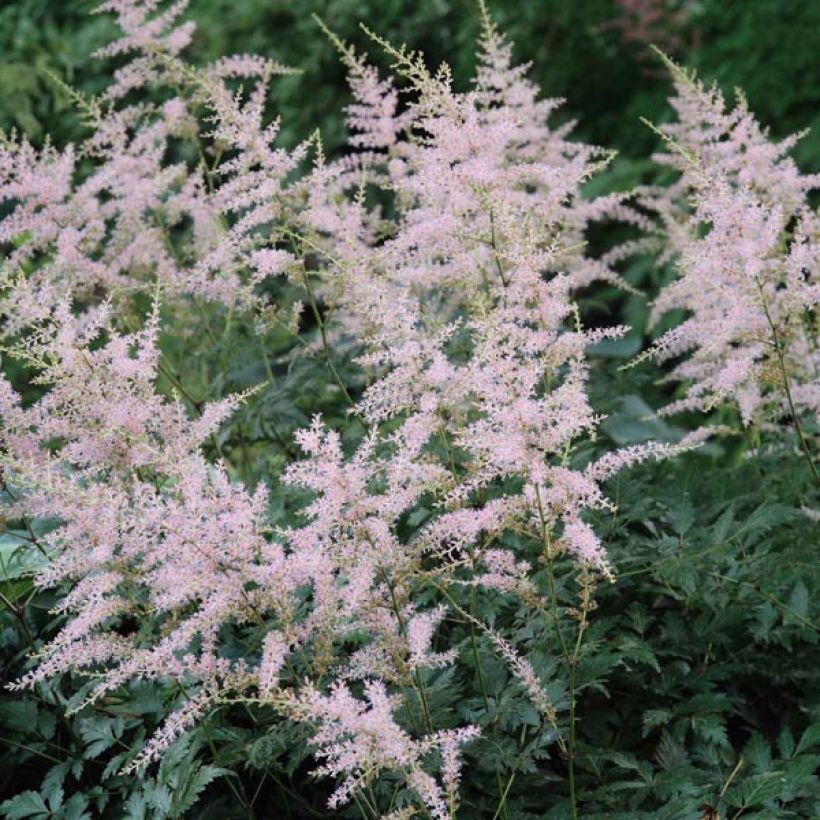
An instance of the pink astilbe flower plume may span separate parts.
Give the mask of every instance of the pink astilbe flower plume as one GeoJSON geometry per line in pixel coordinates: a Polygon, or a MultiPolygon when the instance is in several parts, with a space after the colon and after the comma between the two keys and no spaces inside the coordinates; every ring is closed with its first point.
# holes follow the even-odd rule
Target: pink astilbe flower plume
{"type": "Polygon", "coordinates": [[[459,747],[479,735],[475,726],[436,732],[415,740],[394,720],[395,699],[389,696],[384,685],[378,681],[369,681],[364,686],[365,701],[356,699],[344,684],[335,685],[328,695],[308,690],[300,705],[307,718],[319,725],[314,738],[319,759],[324,761],[318,772],[344,778],[328,801],[331,808],[350,802],[356,790],[364,788],[384,769],[399,773],[429,814],[437,820],[452,820],[460,775],[459,747]],[[424,769],[424,759],[436,748],[441,752],[441,783],[424,769]]]}
{"type": "Polygon", "coordinates": [[[10,336],[47,317],[59,302],[70,298],[77,307],[91,311],[103,299],[112,299],[118,313],[129,313],[131,297],[138,291],[152,292],[158,282],[164,287],[165,299],[190,297],[246,308],[259,306],[254,286],[265,277],[281,274],[289,260],[259,254],[249,265],[236,264],[236,248],[252,227],[288,209],[269,207],[273,198],[290,196],[289,179],[305,154],[304,146],[291,153],[269,147],[279,131],[277,123],[263,124],[264,103],[271,77],[289,71],[272,60],[246,55],[229,56],[204,67],[192,67],[179,56],[190,40],[194,23],[178,21],[188,2],[161,3],[153,0],[111,0],[97,10],[114,14],[123,36],[99,51],[97,56],[127,60],[114,74],[114,81],[98,98],[88,99],[66,87],[85,119],[91,134],[78,146],[33,148],[26,140],[0,133],[0,202],[7,213],[0,219],[0,250],[8,249],[0,269],[8,293],[1,332],[10,336]],[[127,101],[148,88],[165,100],[162,104],[127,101]],[[248,82],[247,98],[235,93],[230,86],[237,79],[248,82]],[[181,159],[178,143],[187,143],[198,163],[181,159]]]}
{"type": "Polygon", "coordinates": [[[42,540],[51,560],[38,576],[38,584],[48,587],[67,582],[73,587],[58,607],[69,618],[55,638],[42,650],[40,664],[18,684],[28,686],[62,672],[108,670],[89,695],[92,699],[132,678],[191,677],[211,685],[232,673],[232,665],[220,656],[218,632],[223,623],[261,606],[245,589],[253,580],[253,563],[276,554],[261,535],[267,496],[263,486],[253,495],[230,483],[223,469],[206,464],[198,449],[238,402],[233,397],[205,410],[202,418],[191,422],[180,405],[166,401],[153,391],[159,359],[156,316],[138,333],[124,337],[104,326],[89,331],[62,308],[17,351],[40,369],[37,381],[51,388],[40,400],[25,408],[5,380],[1,384],[3,472],[20,490],[14,513],[57,519],[61,523],[42,540]],[[158,629],[153,633],[125,626],[129,618],[144,619],[150,612],[158,629]],[[91,346],[104,330],[107,339],[91,346]]]}
{"type": "Polygon", "coordinates": [[[754,118],[742,96],[731,111],[718,90],[704,85],[668,60],[678,95],[671,101],[679,119],[659,129],[669,149],[656,159],[675,168],[681,176],[670,188],[647,191],[646,204],[658,212],[663,228],[659,239],[679,276],[663,289],[653,305],[651,320],[656,322],[671,309],[683,309],[691,315],[661,336],[650,351],[661,362],[677,359],[667,378],[687,384],[684,396],[663,410],[666,414],[682,410],[707,410],[726,400],[736,405],[745,425],[776,420],[793,412],[816,416],[820,407],[820,359],[813,341],[817,332],[816,306],[820,295],[820,255],[817,240],[820,230],[817,213],[809,205],[808,192],[820,186],[820,176],[802,175],[788,153],[798,136],[774,143],[754,118]]]}
{"type": "MultiPolygon", "coordinates": [[[[333,311],[337,341],[365,337],[366,351],[358,360],[373,376],[354,408],[370,432],[352,454],[344,453],[340,436],[317,421],[296,437],[309,458],[287,469],[286,481],[318,494],[306,509],[308,522],[285,533],[296,562],[311,556],[315,580],[313,624],[366,628],[369,640],[342,665],[341,677],[405,683],[420,670],[455,662],[455,653],[428,649],[444,610],[418,610],[415,591],[426,575],[518,595],[532,604],[540,593],[527,574],[531,566],[504,547],[483,551],[483,540],[511,530],[541,545],[551,558],[563,552],[587,570],[610,574],[605,547],[585,517],[588,511],[611,508],[598,483],[627,465],[676,453],[672,445],[637,446],[586,470],[570,465],[576,443],[595,433],[599,420],[587,397],[587,346],[623,334],[624,327],[586,332],[580,325],[572,293],[606,270],[601,260],[589,260],[578,241],[590,220],[608,213],[643,224],[621,200],[587,203],[580,199],[579,184],[592,172],[596,151],[571,142],[544,124],[552,105],[542,105],[523,71],[510,66],[510,48],[486,22],[477,91],[455,92],[447,68],[431,75],[420,58],[383,44],[411,95],[405,114],[398,116],[393,82],[378,80],[352,50],[339,42],[358,103],[349,125],[369,134],[375,120],[362,112],[378,110],[379,138],[366,138],[367,151],[315,171],[331,181],[326,202],[313,200],[299,239],[319,256],[328,273],[315,277],[333,311]],[[380,208],[369,209],[358,193],[363,179],[388,189],[399,215],[387,230],[380,208]],[[423,499],[436,513],[407,540],[399,527],[423,499]],[[517,487],[484,504],[480,496],[508,484],[517,487]],[[488,570],[464,578],[461,569],[472,561],[488,570]],[[389,97],[382,109],[376,105],[376,92],[389,97]]],[[[533,666],[500,636],[494,646],[543,713],[555,716],[533,666]]]]}

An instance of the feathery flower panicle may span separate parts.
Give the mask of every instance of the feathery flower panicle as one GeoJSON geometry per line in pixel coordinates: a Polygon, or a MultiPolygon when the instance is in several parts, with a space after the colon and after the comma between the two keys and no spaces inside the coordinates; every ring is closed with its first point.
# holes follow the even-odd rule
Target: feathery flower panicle
{"type": "Polygon", "coordinates": [[[193,24],[177,20],[187,7],[185,0],[164,4],[151,0],[111,0],[96,10],[115,14],[123,37],[100,50],[97,56],[127,59],[100,98],[86,99],[68,88],[91,132],[80,146],[34,148],[24,139],[0,134],[0,201],[8,212],[0,220],[0,249],[6,251],[2,271],[7,293],[1,333],[15,335],[42,319],[67,298],[84,311],[109,297],[127,313],[130,297],[137,291],[151,292],[159,282],[167,299],[192,297],[246,308],[259,306],[254,287],[262,279],[282,273],[290,260],[261,252],[249,260],[238,252],[251,229],[284,212],[270,205],[274,199],[290,196],[291,180],[306,152],[303,146],[292,153],[269,147],[278,132],[278,123],[263,124],[264,104],[271,77],[289,71],[271,60],[239,54],[200,68],[187,64],[180,55],[190,40],[193,24]],[[201,158],[197,164],[178,159],[180,141],[201,158]],[[238,78],[250,84],[247,100],[240,97],[229,86],[238,78]],[[148,89],[164,103],[128,102],[148,89]]]}
{"type": "MultiPolygon", "coordinates": [[[[599,419],[588,401],[586,347],[603,339],[620,337],[625,328],[586,332],[579,324],[572,293],[594,278],[614,279],[601,261],[587,258],[579,241],[590,221],[609,214],[643,224],[622,200],[584,202],[578,189],[598,158],[596,150],[567,141],[565,131],[553,132],[544,121],[554,106],[540,103],[523,70],[511,66],[509,45],[486,23],[476,90],[456,93],[446,68],[432,75],[420,58],[384,44],[413,95],[405,114],[397,116],[392,82],[378,80],[348,47],[339,43],[359,106],[350,124],[365,129],[367,151],[316,170],[332,180],[325,203],[313,198],[301,240],[315,250],[327,273],[314,277],[347,339],[364,337],[368,349],[358,360],[374,375],[354,409],[371,432],[353,454],[344,454],[339,435],[316,422],[296,437],[309,459],[288,468],[285,480],[318,494],[305,510],[310,520],[285,534],[296,561],[321,555],[326,579],[314,588],[314,623],[364,627],[369,639],[341,669],[348,681],[375,678],[399,684],[420,665],[436,666],[457,660],[451,651],[428,654],[430,639],[443,611],[416,608],[414,591],[426,572],[533,602],[539,595],[529,564],[507,548],[482,549],[484,541],[510,530],[527,536],[552,557],[563,550],[584,567],[609,574],[605,548],[584,517],[588,510],[610,508],[598,482],[632,463],[676,453],[676,447],[649,445],[630,449],[586,471],[569,466],[576,442],[595,433],[599,419]],[[362,184],[382,185],[393,197],[398,216],[387,226],[379,208],[368,210],[360,194],[362,184]],[[407,541],[397,525],[424,499],[436,513],[407,541]],[[372,136],[373,120],[361,112],[379,110],[379,138],[372,136]],[[483,504],[482,493],[518,486],[483,504]],[[388,97],[382,109],[376,103],[376,92],[388,97]],[[379,432],[389,420],[391,434],[379,432]]],[[[539,709],[553,720],[555,713],[531,664],[500,636],[496,648],[539,709]]]]}
{"type": "MultiPolygon", "coordinates": [[[[372,431],[355,453],[344,456],[338,435],[317,424],[297,437],[310,459],[288,469],[287,480],[319,494],[308,507],[309,523],[286,534],[297,555],[328,554],[334,565],[328,577],[352,579],[342,593],[328,581],[316,595],[318,617],[331,624],[339,613],[350,613],[350,624],[367,625],[370,641],[354,654],[344,674],[353,680],[372,676],[397,682],[416,665],[439,614],[415,609],[412,603],[423,557],[447,577],[532,601],[539,596],[524,562],[505,548],[482,551],[482,541],[510,530],[525,534],[548,551],[565,551],[583,566],[610,573],[605,548],[584,517],[587,510],[610,507],[598,483],[629,464],[678,452],[673,446],[635,447],[586,472],[568,465],[575,442],[594,433],[599,420],[588,400],[586,347],[605,338],[618,338],[625,328],[589,332],[579,326],[572,293],[595,278],[614,279],[601,260],[588,259],[579,241],[591,220],[610,215],[643,225],[644,221],[620,199],[584,202],[578,189],[599,156],[595,150],[566,140],[566,131],[552,131],[545,122],[555,104],[541,103],[524,70],[511,66],[511,48],[486,21],[475,91],[456,93],[446,68],[432,75],[419,57],[385,46],[412,94],[406,114],[397,115],[392,82],[378,80],[346,45],[339,43],[359,106],[349,125],[365,128],[367,151],[321,171],[334,180],[324,204],[317,200],[307,215],[305,243],[316,249],[328,270],[323,292],[347,338],[365,337],[368,352],[359,361],[375,375],[354,409],[372,431]],[[387,188],[399,213],[388,229],[378,208],[369,211],[358,194],[364,181],[387,188]],[[428,494],[437,513],[405,544],[396,525],[428,494]],[[483,504],[481,494],[516,481],[521,487],[483,504]],[[460,575],[469,554],[490,572],[460,575]],[[374,120],[361,114],[378,109],[380,140],[371,135],[374,120]],[[377,431],[389,419],[393,431],[388,437],[377,431]],[[377,91],[387,97],[383,109],[376,104],[377,91]]],[[[553,715],[533,667],[502,639],[500,652],[537,705],[553,715]]]]}
{"type": "MultiPolygon", "coordinates": [[[[152,760],[172,738],[205,712],[223,683],[243,670],[221,653],[220,631],[226,623],[247,621],[256,608],[269,609],[262,592],[248,593],[248,585],[260,586],[259,569],[277,561],[277,548],[262,537],[267,500],[264,486],[253,495],[230,482],[222,467],[206,464],[198,448],[237,403],[232,398],[205,409],[202,418],[190,422],[181,406],[162,399],[153,391],[159,359],[156,316],[140,332],[123,337],[106,325],[90,330],[63,307],[17,351],[39,369],[38,381],[50,388],[37,402],[25,408],[4,379],[0,393],[2,463],[5,475],[20,489],[16,514],[55,519],[61,523],[43,538],[43,548],[52,557],[36,581],[42,588],[67,583],[71,590],[58,606],[67,619],[51,643],[43,647],[39,665],[16,684],[24,687],[66,672],[103,673],[88,697],[93,700],[133,678],[171,678],[198,684],[197,709],[186,707],[178,720],[173,715],[140,759],[152,760]]],[[[264,685],[271,686],[274,674],[269,660],[263,667],[264,685]]]]}
{"type": "Polygon", "coordinates": [[[466,93],[454,92],[447,68],[430,74],[419,55],[409,55],[380,40],[393,58],[398,75],[409,87],[407,108],[399,114],[397,85],[390,79],[381,80],[351,48],[334,37],[348,71],[357,112],[348,119],[354,145],[367,147],[324,171],[336,179],[308,214],[319,243],[334,261],[333,276],[342,280],[340,300],[357,315],[348,319],[355,328],[373,329],[365,320],[385,299],[402,304],[407,288],[428,289],[436,300],[453,300],[452,311],[497,281],[498,252],[492,247],[505,224],[526,219],[530,242],[542,258],[533,260],[539,269],[565,272],[573,290],[599,279],[624,284],[602,258],[594,259],[583,251],[586,230],[595,220],[618,219],[646,228],[651,224],[620,196],[583,199],[580,186],[607,157],[601,150],[568,140],[571,125],[554,129],[547,122],[560,100],[539,101],[537,88],[526,78],[526,67],[513,66],[510,47],[485,15],[474,90],[466,93]],[[386,223],[380,209],[366,210],[359,194],[369,185],[388,190],[400,214],[401,231],[396,235],[396,222],[386,223]],[[353,198],[339,198],[340,190],[354,194],[353,198]]]}
{"type": "Polygon", "coordinates": [[[328,802],[331,808],[350,802],[356,790],[364,788],[384,770],[400,773],[409,788],[415,792],[430,815],[438,820],[451,820],[454,816],[449,807],[454,806],[460,775],[459,747],[479,734],[476,726],[436,732],[415,740],[393,718],[396,700],[390,697],[383,683],[369,680],[364,686],[365,701],[356,699],[345,684],[335,684],[327,696],[316,690],[307,690],[300,705],[309,720],[318,724],[313,742],[317,748],[317,756],[324,761],[318,772],[344,778],[328,802]],[[424,769],[424,760],[435,748],[441,751],[441,784],[424,769]]]}
{"type": "Polygon", "coordinates": [[[707,410],[726,400],[737,405],[744,424],[776,419],[795,411],[818,414],[820,357],[811,340],[816,335],[820,266],[817,240],[820,230],[817,213],[810,208],[807,193],[820,186],[820,176],[802,175],[787,153],[798,137],[774,143],[756,121],[742,96],[734,109],[729,111],[719,90],[708,88],[669,61],[678,95],[671,101],[679,120],[659,129],[670,149],[656,159],[677,169],[681,177],[669,188],[647,192],[646,204],[660,214],[664,255],[673,262],[679,276],[661,291],[653,306],[651,319],[656,322],[671,309],[685,309],[691,316],[658,338],[651,351],[660,362],[677,359],[667,378],[687,383],[685,396],[662,410],[667,414],[682,410],[707,410]]]}

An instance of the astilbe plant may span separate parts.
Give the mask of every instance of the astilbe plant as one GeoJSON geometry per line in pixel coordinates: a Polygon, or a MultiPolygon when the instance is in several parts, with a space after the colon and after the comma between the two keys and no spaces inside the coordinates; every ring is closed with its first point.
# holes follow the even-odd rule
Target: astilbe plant
{"type": "Polygon", "coordinates": [[[584,241],[589,224],[604,217],[647,228],[650,223],[620,195],[586,200],[579,190],[604,156],[547,124],[555,102],[542,100],[485,14],[475,88],[458,93],[446,68],[431,74],[420,57],[383,43],[409,96],[401,111],[399,90],[340,42],[356,102],[348,108],[354,152],[330,162],[320,154],[306,171],[312,139],[291,152],[273,147],[278,126],[264,124],[266,83],[277,66],[252,57],[231,58],[204,69],[192,69],[179,56],[191,29],[175,22],[184,2],[162,13],[155,2],[116,0],[102,8],[116,12],[125,35],[103,53],[136,52],[107,93],[112,105],[85,103],[94,132],[84,150],[97,169],[77,176],[73,149],[36,152],[24,142],[5,141],[0,159],[4,197],[13,207],[0,226],[2,240],[18,242],[6,257],[8,349],[32,367],[46,392],[29,406],[2,381],[2,466],[15,497],[8,514],[58,521],[39,545],[51,558],[37,583],[66,586],[62,628],[18,686],[29,686],[67,672],[88,674],[87,703],[136,678],[173,681],[181,703],[128,766],[148,765],[219,703],[256,703],[310,729],[319,772],[340,780],[329,804],[361,801],[378,815],[369,787],[382,776],[399,780],[433,818],[453,818],[458,805],[459,749],[491,722],[487,689],[483,717],[437,728],[426,690],[439,672],[460,664],[482,676],[482,651],[502,660],[567,763],[573,812],[577,668],[597,580],[612,573],[606,551],[588,516],[611,508],[601,483],[629,464],[677,452],[672,445],[642,445],[583,461],[578,446],[594,436],[600,419],[588,400],[586,347],[625,331],[583,329],[573,295],[594,280],[621,281],[607,259],[588,254],[584,241]],[[252,492],[230,480],[227,464],[208,464],[201,447],[239,402],[239,396],[201,406],[195,419],[155,390],[161,366],[159,307],[134,330],[139,307],[122,296],[137,287],[176,307],[205,298],[251,314],[264,305],[256,285],[281,273],[302,284],[326,363],[362,433],[355,447],[319,419],[295,437],[307,457],[286,467],[281,482],[312,496],[289,526],[272,526],[263,485],[252,492]],[[555,627],[567,690],[543,681],[526,643],[480,616],[476,598],[512,601],[547,633],[555,627]],[[353,350],[370,381],[356,398],[334,365],[331,345],[353,350]],[[558,564],[577,579],[577,605],[566,613],[555,595],[558,564]],[[213,152],[211,162],[170,162],[176,137],[213,152]],[[160,93],[179,90],[163,104],[112,104],[141,90],[160,93]],[[468,627],[471,654],[448,642],[453,620],[468,627]],[[253,648],[240,658],[224,649],[231,633],[253,648]],[[230,79],[252,79],[249,95],[231,91],[230,79]]]}
{"type": "MultiPolygon", "coordinates": [[[[362,622],[377,562],[372,552],[355,554],[357,514],[349,515],[350,534],[344,539],[346,501],[366,502],[363,479],[339,496],[339,455],[332,439],[309,431],[299,438],[306,449],[323,460],[319,470],[295,468],[291,479],[326,493],[310,510],[317,519],[306,528],[270,540],[265,525],[266,491],[261,487],[252,495],[229,481],[223,468],[205,463],[197,448],[236,404],[235,398],[205,407],[200,417],[191,422],[180,405],[159,398],[152,387],[157,374],[156,319],[131,337],[109,332],[100,347],[89,347],[103,327],[82,329],[65,308],[29,336],[25,349],[16,351],[41,371],[37,381],[51,387],[42,400],[25,409],[6,381],[2,382],[4,468],[17,491],[9,515],[57,518],[62,523],[38,543],[51,560],[37,581],[45,587],[67,581],[71,588],[57,610],[68,619],[53,641],[41,649],[38,666],[15,685],[24,688],[69,671],[92,676],[85,702],[93,702],[134,678],[175,680],[185,698],[130,766],[150,763],[227,693],[245,694],[252,688],[293,719],[317,724],[319,755],[328,761],[321,771],[347,775],[331,802],[337,803],[380,768],[406,769],[408,780],[431,810],[444,818],[447,794],[457,778],[457,765],[451,761],[442,788],[419,766],[421,757],[439,747],[455,760],[455,746],[472,736],[473,729],[431,734],[416,742],[394,722],[383,681],[368,684],[369,712],[339,682],[327,696],[311,685],[283,691],[280,682],[289,654],[302,645],[314,648],[313,672],[332,663],[330,643],[350,629],[391,627],[375,612],[373,624],[362,622]],[[223,630],[231,623],[265,630],[261,658],[256,664],[224,657],[223,630]],[[313,589],[313,605],[308,608],[303,589],[313,589]]],[[[429,644],[440,616],[415,616],[407,609],[407,650],[385,660],[385,678],[452,661],[430,653],[429,644]]],[[[377,513],[391,498],[372,498],[372,535],[379,538],[377,513]]],[[[382,571],[393,571],[384,538],[379,543],[382,571]]]]}
{"type": "Polygon", "coordinates": [[[152,678],[163,675],[209,680],[227,671],[226,662],[218,658],[217,631],[233,611],[255,606],[244,589],[252,580],[248,566],[269,548],[260,531],[266,504],[264,488],[252,496],[229,482],[223,469],[206,464],[197,450],[236,404],[233,398],[207,406],[198,419],[190,421],[180,404],[165,401],[153,391],[158,358],[156,318],[150,320],[143,330],[126,337],[111,331],[99,347],[90,347],[106,327],[82,328],[64,307],[49,321],[30,333],[25,349],[18,350],[39,372],[37,382],[50,388],[32,407],[23,407],[7,382],[3,380],[3,446],[7,480],[14,483],[19,494],[13,514],[55,518],[62,523],[41,541],[51,560],[39,579],[46,587],[66,580],[74,586],[59,606],[70,618],[55,640],[44,648],[40,666],[19,683],[26,686],[67,671],[108,666],[108,675],[99,678],[88,696],[93,700],[133,676],[152,678]],[[169,631],[163,626],[187,610],[189,617],[169,631]],[[200,645],[198,653],[189,652],[195,635],[200,645]],[[151,639],[151,623],[159,629],[151,639]]]}
{"type": "Polygon", "coordinates": [[[685,410],[707,410],[727,401],[737,406],[744,425],[770,423],[791,416],[810,464],[813,458],[799,418],[815,419],[820,409],[820,353],[817,347],[817,305],[820,294],[820,222],[808,196],[820,183],[818,175],[803,175],[788,154],[800,135],[775,143],[755,119],[742,95],[731,111],[717,88],[710,88],[667,59],[678,94],[671,100],[678,119],[658,129],[669,150],[655,158],[680,174],[671,186],[648,191],[644,202],[658,214],[663,225],[659,246],[663,259],[671,262],[678,276],[655,299],[650,318],[656,324],[669,310],[685,311],[685,319],[659,337],[649,352],[660,362],[676,361],[666,378],[687,384],[684,396],[662,409],[664,415],[685,410]]]}

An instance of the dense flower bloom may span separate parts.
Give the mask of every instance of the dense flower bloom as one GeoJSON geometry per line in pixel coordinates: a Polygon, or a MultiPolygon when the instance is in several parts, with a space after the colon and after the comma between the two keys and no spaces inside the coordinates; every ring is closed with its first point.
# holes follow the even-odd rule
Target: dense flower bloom
{"type": "Polygon", "coordinates": [[[75,97],[91,133],[80,146],[34,148],[23,138],[0,134],[0,201],[7,213],[0,218],[0,247],[9,246],[0,272],[7,291],[3,334],[14,334],[43,319],[59,304],[69,298],[80,309],[91,311],[104,299],[113,299],[125,314],[135,294],[162,285],[168,298],[187,296],[244,307],[257,304],[253,286],[263,278],[283,272],[288,260],[260,253],[252,262],[252,273],[233,264],[233,247],[252,227],[282,212],[269,206],[291,183],[286,180],[304,156],[304,146],[292,153],[269,148],[279,126],[262,124],[263,104],[271,77],[288,70],[269,60],[239,54],[201,68],[193,68],[178,56],[190,39],[193,23],[176,23],[188,2],[175,2],[162,12],[156,0],[111,0],[97,10],[115,13],[123,36],[99,52],[98,57],[127,56],[127,62],[114,73],[114,81],[98,99],[75,97]],[[153,88],[166,102],[126,104],[123,98],[143,88],[153,88]],[[234,93],[230,83],[239,78],[251,87],[246,100],[234,93]],[[209,133],[201,129],[205,119],[214,123],[209,133]],[[227,150],[235,151],[221,166],[219,160],[227,150]],[[229,224],[240,211],[239,226],[229,224]],[[250,209],[265,199],[268,207],[250,209]],[[197,155],[198,163],[183,157],[197,155]]]}
{"type": "MultiPolygon", "coordinates": [[[[46,392],[26,406],[5,379],[0,380],[0,464],[16,493],[8,514],[58,520],[41,545],[52,559],[37,580],[41,586],[65,585],[60,630],[19,686],[28,686],[69,671],[94,675],[91,701],[135,678],[172,680],[186,695],[132,765],[149,764],[224,697],[251,698],[311,727],[319,772],[339,780],[330,805],[343,805],[382,771],[396,772],[432,817],[450,818],[457,803],[460,747],[478,734],[474,726],[410,729],[395,717],[401,690],[424,691],[424,679],[459,661],[459,648],[445,644],[453,611],[483,633],[544,720],[556,726],[557,712],[532,662],[506,637],[441,593],[466,588],[544,608],[537,566],[565,554],[585,578],[612,571],[606,551],[588,512],[612,508],[600,484],[629,464],[677,452],[673,445],[639,445],[584,463],[575,452],[601,421],[588,397],[588,345],[620,336],[625,328],[584,329],[574,295],[597,279],[622,285],[613,265],[630,247],[591,257],[583,241],[592,222],[610,218],[648,229],[651,224],[621,195],[585,200],[580,187],[605,157],[547,122],[558,101],[543,101],[485,14],[476,81],[469,92],[455,91],[447,68],[431,74],[420,58],[389,47],[403,90],[339,42],[355,100],[348,110],[354,152],[327,162],[315,137],[289,151],[276,147],[279,123],[266,121],[267,83],[280,66],[242,54],[194,70],[179,57],[191,34],[178,1],[163,11],[156,0],[111,0],[124,35],[103,54],[131,56],[102,100],[87,104],[94,133],[82,148],[35,150],[22,140],[0,143],[0,198],[11,206],[0,226],[0,241],[10,244],[4,331],[46,392]],[[349,441],[319,417],[295,436],[305,456],[282,469],[281,484],[308,497],[284,526],[272,526],[266,486],[252,491],[232,480],[227,464],[207,462],[201,448],[243,397],[196,406],[195,417],[155,389],[162,362],[158,307],[133,331],[141,312],[124,295],[142,289],[177,307],[193,296],[246,311],[260,306],[256,284],[285,275],[306,292],[328,368],[365,433],[349,441]],[[354,401],[334,367],[327,339],[355,354],[369,381],[354,401]],[[174,162],[173,145],[182,138],[220,154],[220,161],[174,162]],[[144,87],[171,94],[160,107],[123,104],[123,97],[144,87]],[[239,659],[225,649],[227,635],[241,635],[255,648],[239,659]],[[78,174],[77,152],[92,160],[92,170],[78,174]],[[200,133],[203,105],[210,111],[208,134],[200,133]],[[233,89],[235,79],[249,81],[246,93],[233,89]]],[[[751,276],[766,277],[756,243],[776,244],[778,224],[765,208],[739,222],[716,201],[707,206],[716,235],[736,238],[751,276]]],[[[730,394],[758,364],[752,349],[726,361],[718,384],[730,394]]],[[[741,195],[730,186],[720,193],[726,201],[741,195]]]]}
{"type": "Polygon", "coordinates": [[[365,683],[365,701],[354,698],[344,684],[335,685],[327,695],[308,690],[301,706],[318,727],[314,741],[319,759],[324,761],[319,769],[321,773],[344,778],[330,799],[329,806],[334,807],[350,801],[355,790],[366,785],[384,769],[401,772],[408,786],[415,791],[430,815],[438,820],[450,820],[453,816],[450,810],[460,777],[459,746],[477,736],[478,731],[473,727],[437,732],[415,741],[394,719],[392,714],[395,704],[380,681],[365,683]],[[437,747],[442,751],[442,784],[438,782],[422,768],[422,759],[437,747]]]}
{"type": "Polygon", "coordinates": [[[775,144],[758,124],[742,97],[731,111],[718,90],[709,88],[670,63],[678,94],[672,101],[679,121],[661,127],[670,150],[656,158],[681,172],[678,181],[669,188],[648,192],[646,202],[661,215],[663,256],[673,262],[679,276],[661,292],[652,309],[653,322],[672,309],[682,309],[690,315],[684,321],[661,336],[652,349],[658,361],[678,360],[667,378],[688,383],[685,396],[664,409],[665,414],[685,409],[708,409],[725,399],[737,404],[744,424],[778,418],[790,412],[789,402],[800,412],[816,415],[820,409],[820,356],[813,341],[817,332],[816,306],[820,297],[820,223],[807,198],[809,191],[820,186],[819,176],[802,175],[788,153],[797,136],[775,144]]]}

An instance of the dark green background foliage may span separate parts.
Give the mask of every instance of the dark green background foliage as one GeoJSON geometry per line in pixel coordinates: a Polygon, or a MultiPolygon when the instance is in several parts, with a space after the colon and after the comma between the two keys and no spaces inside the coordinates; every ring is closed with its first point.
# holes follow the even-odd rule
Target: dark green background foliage
{"type": "MultiPolygon", "coordinates": [[[[607,488],[619,511],[597,522],[617,570],[617,583],[601,586],[580,665],[578,789],[583,818],[712,818],[775,818],[820,816],[820,716],[817,529],[800,508],[811,503],[813,479],[785,429],[778,435],[733,436],[669,463],[633,469],[607,488]]],[[[66,707],[82,701],[82,682],[62,679],[32,693],[0,695],[0,793],[7,818],[272,818],[325,817],[329,784],[312,778],[306,737],[262,708],[226,707],[213,714],[144,777],[122,777],[117,771],[183,694],[167,685],[138,683],[68,717],[66,707]]],[[[275,82],[271,109],[281,113],[285,140],[292,144],[319,126],[331,152],[345,137],[340,111],[348,97],[336,54],[309,16],[315,10],[335,32],[380,57],[357,26],[361,20],[393,41],[424,50],[431,63],[449,62],[462,86],[473,70],[477,15],[470,0],[193,0],[191,14],[199,25],[191,56],[200,62],[237,51],[265,53],[304,72],[275,82]]],[[[563,115],[578,119],[578,137],[620,150],[621,158],[596,187],[627,187],[647,176],[655,138],[637,118],[664,119],[669,82],[643,44],[624,41],[611,0],[537,0],[489,4],[545,93],[569,99],[563,115]]],[[[274,483],[285,462],[296,457],[292,434],[319,411],[331,425],[340,423],[347,413],[320,360],[299,354],[292,337],[272,331],[261,337],[215,310],[206,319],[210,332],[162,344],[169,371],[159,389],[183,388],[189,405],[273,379],[238,411],[213,443],[239,480],[272,480],[276,523],[291,521],[294,501],[274,483]]],[[[815,125],[796,153],[804,169],[820,169],[820,3],[794,0],[704,0],[687,4],[686,22],[677,32],[658,32],[659,44],[727,90],[742,86],[759,117],[778,136],[815,125]]],[[[483,738],[467,747],[460,819],[563,820],[568,817],[566,766],[550,732],[488,649],[480,673],[458,678],[450,669],[426,674],[433,722],[438,728],[478,720],[483,738]]],[[[9,0],[0,7],[0,127],[16,126],[40,143],[48,132],[59,145],[82,135],[77,117],[47,74],[48,70],[90,93],[102,87],[111,65],[86,57],[112,34],[110,20],[86,15],[93,1],[9,0]]],[[[653,366],[617,371],[642,345],[647,299],[619,296],[605,288],[586,293],[581,305],[587,324],[630,323],[637,331],[623,342],[599,346],[592,358],[593,404],[608,416],[594,448],[603,449],[654,439],[673,439],[696,420],[676,419],[679,429],[646,416],[670,395],[653,366]]],[[[7,564],[18,540],[0,535],[3,595],[15,607],[0,613],[0,664],[11,681],[24,671],[29,648],[54,635],[56,592],[36,592],[22,568],[7,564]]],[[[487,594],[480,612],[527,650],[558,704],[567,692],[554,635],[543,623],[525,619],[512,599],[487,594]]],[[[651,297],[665,273],[638,259],[624,274],[651,297]]],[[[445,623],[442,639],[467,651],[472,637],[461,622],[445,623]]],[[[569,607],[576,598],[574,575],[567,567],[557,593],[569,607]]],[[[336,363],[347,385],[361,379],[351,362],[336,363]]],[[[290,285],[276,283],[278,300],[301,298],[290,285]]],[[[231,635],[237,652],[260,635],[231,635]]],[[[425,523],[424,509],[408,520],[409,532],[425,523]]]]}
{"type": "MultiPolygon", "coordinates": [[[[320,34],[310,13],[318,13],[338,35],[373,52],[359,26],[361,21],[393,41],[424,51],[432,65],[447,60],[462,86],[472,72],[478,20],[473,0],[194,0],[190,14],[199,24],[192,54],[201,61],[239,51],[268,55],[303,71],[302,76],[281,80],[275,90],[275,108],[281,113],[285,134],[292,142],[320,126],[327,144],[333,148],[343,139],[339,112],[346,88],[335,51],[320,34]]],[[[632,157],[645,157],[654,144],[653,137],[639,127],[638,116],[657,120],[664,115],[669,83],[642,43],[626,41],[617,22],[621,19],[615,0],[520,0],[488,3],[494,17],[516,45],[517,57],[533,63],[532,75],[546,95],[567,98],[566,113],[579,121],[579,136],[632,157]]],[[[673,33],[658,27],[656,43],[730,93],[736,86],[745,90],[755,113],[778,136],[811,127],[814,132],[797,152],[805,164],[815,163],[820,150],[820,62],[820,3],[797,0],[697,0],[680,4],[685,15],[673,33]]],[[[59,143],[78,133],[63,100],[42,71],[49,69],[83,90],[94,91],[104,82],[106,63],[87,58],[90,51],[106,42],[113,28],[108,18],[88,16],[97,0],[8,0],[0,8],[0,128],[16,125],[40,141],[48,131],[59,143]]]]}

